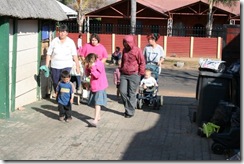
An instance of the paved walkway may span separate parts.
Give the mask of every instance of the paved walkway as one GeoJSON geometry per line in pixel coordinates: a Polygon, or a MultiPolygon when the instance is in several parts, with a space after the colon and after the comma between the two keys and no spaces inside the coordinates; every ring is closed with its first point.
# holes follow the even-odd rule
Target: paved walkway
{"type": "MultiPolygon", "coordinates": [[[[212,153],[211,148],[212,140],[197,136],[197,127],[196,123],[192,122],[192,110],[196,110],[196,101],[194,96],[185,95],[180,93],[173,95],[161,92],[164,98],[164,103],[160,110],[153,110],[146,106],[141,110],[136,110],[135,116],[131,118],[124,118],[123,115],[124,110],[122,105],[116,101],[114,84],[109,86],[108,93],[108,106],[102,109],[101,116],[101,120],[97,128],[89,127],[87,120],[93,117],[94,109],[84,104],[77,105],[73,105],[73,118],[72,122],[68,123],[58,121],[58,116],[57,105],[53,100],[46,99],[27,105],[24,110],[13,112],[11,118],[6,120],[0,120],[0,159],[5,160],[101,160],[158,161],[209,161],[211,160],[216,161],[220,160],[225,161],[226,157],[223,155],[216,155],[212,153]]],[[[111,84],[111,73],[109,77],[111,84]]]]}

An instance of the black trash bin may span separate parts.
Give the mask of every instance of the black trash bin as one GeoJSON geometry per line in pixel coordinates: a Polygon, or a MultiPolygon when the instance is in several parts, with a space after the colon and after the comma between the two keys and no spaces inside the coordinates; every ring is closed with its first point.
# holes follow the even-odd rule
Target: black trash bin
{"type": "Polygon", "coordinates": [[[209,122],[213,115],[218,105],[221,100],[232,102],[233,98],[233,93],[232,95],[233,89],[233,77],[231,74],[221,73],[217,73],[206,71],[200,71],[199,74],[197,83],[196,94],[196,98],[198,101],[198,106],[196,116],[196,122],[199,127],[201,127],[203,122],[209,122]]]}
{"type": "Polygon", "coordinates": [[[236,90],[235,95],[235,100],[234,104],[239,107],[240,107],[240,75],[238,74],[234,74],[233,78],[235,82],[235,89],[236,87],[235,92],[236,90]]]}

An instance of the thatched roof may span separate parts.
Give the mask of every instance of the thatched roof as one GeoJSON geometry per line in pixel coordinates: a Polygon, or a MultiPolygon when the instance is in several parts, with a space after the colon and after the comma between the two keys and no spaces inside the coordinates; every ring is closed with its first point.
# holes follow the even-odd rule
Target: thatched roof
{"type": "Polygon", "coordinates": [[[0,0],[0,16],[5,16],[16,17],[22,19],[30,18],[37,19],[48,19],[60,21],[67,19],[67,17],[65,13],[60,6],[56,1],[57,0],[0,0]]]}

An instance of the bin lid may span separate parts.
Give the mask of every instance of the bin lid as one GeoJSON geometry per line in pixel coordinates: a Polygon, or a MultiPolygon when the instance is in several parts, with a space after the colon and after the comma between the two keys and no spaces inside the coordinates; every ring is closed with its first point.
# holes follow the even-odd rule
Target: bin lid
{"type": "Polygon", "coordinates": [[[216,73],[208,71],[199,71],[199,75],[202,76],[214,77],[223,78],[227,78],[232,79],[233,77],[233,75],[232,74],[224,73],[216,73]]]}

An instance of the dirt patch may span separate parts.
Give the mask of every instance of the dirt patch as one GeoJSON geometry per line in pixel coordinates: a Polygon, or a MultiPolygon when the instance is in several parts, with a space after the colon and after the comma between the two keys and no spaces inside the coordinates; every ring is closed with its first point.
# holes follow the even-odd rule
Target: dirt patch
{"type": "Polygon", "coordinates": [[[199,62],[198,64],[199,58],[185,58],[171,57],[167,57],[162,65],[162,68],[173,69],[187,69],[198,70],[199,66],[199,62]]]}

